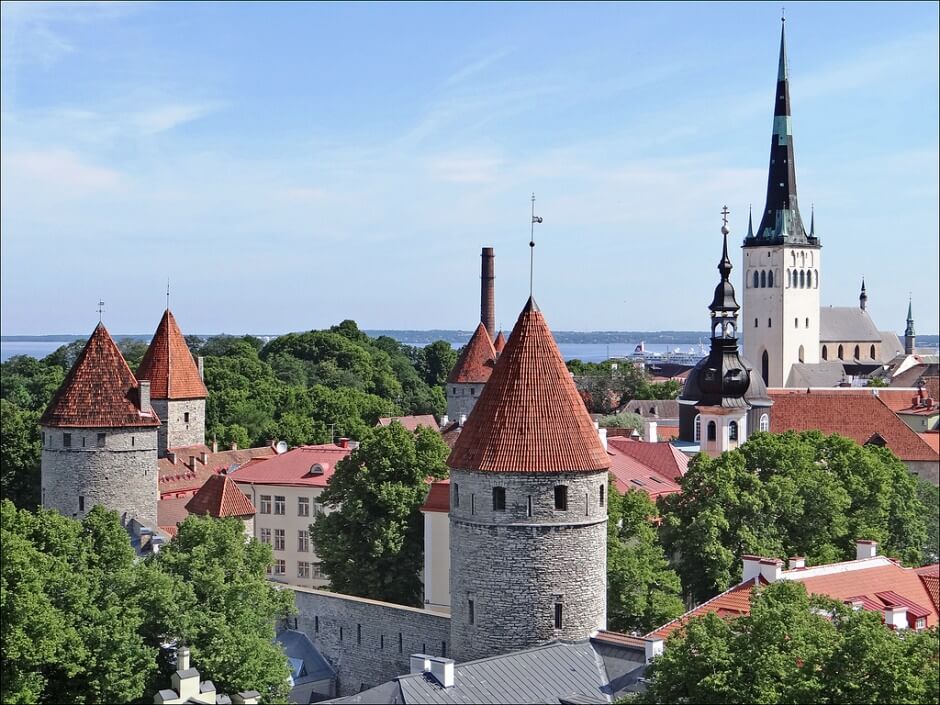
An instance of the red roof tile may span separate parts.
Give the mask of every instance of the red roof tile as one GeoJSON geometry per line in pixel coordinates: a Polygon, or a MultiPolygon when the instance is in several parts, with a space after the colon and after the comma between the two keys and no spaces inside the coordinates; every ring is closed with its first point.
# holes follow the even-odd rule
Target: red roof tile
{"type": "Polygon", "coordinates": [[[383,417],[379,418],[376,426],[389,426],[392,422],[396,422],[403,426],[406,430],[412,431],[416,431],[418,427],[423,426],[437,431],[441,431],[438,423],[433,415],[409,415],[411,416],[389,417],[383,417]]]}
{"type": "Polygon", "coordinates": [[[231,516],[242,517],[253,516],[256,512],[255,508],[250,500],[237,487],[229,475],[216,475],[209,478],[193,497],[188,502],[185,507],[190,514],[205,514],[218,518],[222,518],[231,516]]]}
{"type": "MultiPolygon", "coordinates": [[[[649,633],[648,637],[656,636],[664,639],[683,626],[692,618],[703,616],[711,611],[723,617],[735,617],[749,614],[750,608],[750,599],[754,586],[752,581],[740,584],[717,596],[654,631],[649,633]]],[[[766,586],[766,582],[761,579],[761,584],[766,586]]]]}
{"type": "Polygon", "coordinates": [[[157,504],[157,523],[160,529],[174,537],[177,525],[187,517],[189,513],[185,508],[189,498],[160,499],[157,504]]]}
{"type": "Polygon", "coordinates": [[[672,494],[680,491],[680,487],[674,482],[647,465],[620,450],[617,444],[608,443],[608,455],[611,462],[610,473],[613,477],[618,491],[624,493],[630,489],[641,490],[647,493],[654,500],[659,496],[672,494]]]}
{"type": "Polygon", "coordinates": [[[935,609],[940,610],[940,577],[933,575],[921,575],[919,576],[933,603],[935,609]]]}
{"type": "Polygon", "coordinates": [[[180,399],[203,398],[207,397],[207,391],[199,374],[197,366],[172,313],[167,308],[137,371],[137,378],[151,381],[151,398],[156,399],[180,399]]]}
{"type": "Polygon", "coordinates": [[[230,474],[231,479],[240,484],[280,485],[325,487],[335,471],[335,465],[352,452],[352,448],[330,444],[301,446],[280,455],[246,465],[230,474]]]}
{"type": "Polygon", "coordinates": [[[883,438],[887,447],[902,461],[940,461],[938,453],[890,409],[880,397],[872,395],[869,389],[865,393],[849,394],[844,392],[783,390],[775,389],[768,392],[774,403],[771,416],[771,432],[818,430],[826,434],[838,434],[864,444],[876,434],[883,438]]]}
{"type": "Polygon", "coordinates": [[[103,324],[99,323],[40,420],[43,425],[62,427],[152,427],[161,425],[158,418],[152,411],[141,412],[139,404],[139,385],[120,351],[103,324]]]}
{"type": "Polygon", "coordinates": [[[169,456],[158,459],[159,489],[161,497],[168,498],[181,495],[190,496],[210,478],[234,466],[242,466],[254,459],[263,459],[276,455],[275,450],[269,446],[254,448],[221,451],[213,453],[208,446],[200,444],[192,446],[176,447],[167,450],[175,455],[175,464],[169,456]]]}
{"type": "Polygon", "coordinates": [[[448,465],[453,468],[501,472],[570,472],[604,470],[610,467],[610,461],[543,316],[531,297],[519,317],[506,346],[450,454],[448,465]]]}
{"type": "Polygon", "coordinates": [[[449,513],[449,479],[444,479],[432,483],[427,497],[420,511],[449,513]]]}
{"type": "Polygon", "coordinates": [[[920,438],[935,452],[940,454],[940,432],[936,431],[930,431],[923,433],[919,433],[920,438]]]}
{"type": "Polygon", "coordinates": [[[653,470],[667,479],[677,482],[686,472],[690,458],[668,442],[649,443],[622,436],[608,437],[608,448],[612,447],[638,461],[653,470]]]}
{"type": "Polygon", "coordinates": [[[448,383],[486,383],[492,374],[496,353],[485,326],[480,323],[470,340],[463,350],[448,378],[448,383]]]}
{"type": "Polygon", "coordinates": [[[505,347],[506,343],[506,340],[504,336],[503,331],[499,331],[499,332],[493,344],[495,350],[497,354],[501,353],[505,347]]]}

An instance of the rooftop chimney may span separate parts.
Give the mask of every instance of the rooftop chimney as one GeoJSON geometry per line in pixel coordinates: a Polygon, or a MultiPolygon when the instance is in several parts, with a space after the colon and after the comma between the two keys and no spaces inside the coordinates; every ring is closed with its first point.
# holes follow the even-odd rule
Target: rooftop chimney
{"type": "Polygon", "coordinates": [[[602,428],[598,427],[597,430],[599,438],[604,449],[606,452],[608,449],[608,432],[607,428],[602,428]]]}
{"type": "Polygon", "coordinates": [[[410,657],[410,674],[417,674],[424,673],[430,670],[430,657],[424,654],[412,654],[410,657]]]}
{"type": "Polygon", "coordinates": [[[446,414],[442,414],[440,422],[440,426],[442,429],[446,427],[449,423],[449,416],[446,414]]]}
{"type": "Polygon", "coordinates": [[[751,555],[744,555],[742,558],[742,582],[751,581],[761,573],[760,566],[761,559],[759,556],[751,555]]]}
{"type": "Polygon", "coordinates": [[[195,469],[196,457],[197,456],[191,455],[189,457],[189,465],[191,469],[195,469]]]}
{"type": "Polygon", "coordinates": [[[875,541],[858,539],[856,542],[856,560],[861,560],[876,557],[877,555],[877,542],[875,541]]]}
{"type": "Polygon", "coordinates": [[[205,450],[200,453],[200,462],[204,465],[208,464],[208,454],[205,450]]]}
{"type": "Polygon", "coordinates": [[[342,448],[348,448],[349,446],[349,438],[345,437],[341,437],[338,441],[337,445],[342,448]]]}
{"type": "Polygon", "coordinates": [[[190,650],[186,647],[178,648],[177,655],[177,670],[188,670],[190,667],[190,650]]]}
{"type": "Polygon", "coordinates": [[[430,672],[432,676],[444,689],[449,688],[454,686],[455,682],[454,672],[455,668],[455,661],[451,659],[440,657],[429,657],[430,667],[430,672]]]}
{"type": "Polygon", "coordinates": [[[789,569],[798,569],[805,568],[805,557],[799,556],[790,557],[789,562],[789,569]]]}
{"type": "Polygon", "coordinates": [[[176,453],[172,451],[168,450],[166,453],[166,457],[170,463],[175,465],[176,463],[176,453]]]}
{"type": "Polygon", "coordinates": [[[759,563],[760,569],[760,575],[769,583],[773,583],[779,580],[782,567],[782,561],[778,559],[762,558],[759,563]]]}
{"type": "Polygon", "coordinates": [[[139,380],[139,392],[140,410],[144,413],[148,413],[152,411],[151,398],[151,384],[149,380],[139,380]]]}
{"type": "Polygon", "coordinates": [[[197,364],[198,372],[200,379],[204,381],[204,357],[200,355],[197,359],[197,364]]]}
{"type": "Polygon", "coordinates": [[[467,415],[465,414],[460,414],[458,421],[458,426],[463,427],[467,419],[467,415]]]}
{"type": "Polygon", "coordinates": [[[657,425],[656,421],[648,420],[644,422],[644,441],[651,443],[658,443],[657,425]]]}
{"type": "Polygon", "coordinates": [[[211,448],[213,453],[217,453],[218,451],[218,445],[217,438],[213,437],[211,448]]]}
{"type": "Polygon", "coordinates": [[[655,657],[662,655],[664,646],[664,639],[657,637],[645,638],[645,660],[647,664],[655,657]]]}
{"type": "Polygon", "coordinates": [[[232,451],[238,450],[238,447],[237,442],[232,441],[230,445],[230,450],[234,450],[232,451]]]}
{"type": "Polygon", "coordinates": [[[200,693],[200,677],[199,672],[195,669],[190,667],[189,656],[189,649],[184,647],[177,652],[177,669],[171,678],[173,689],[178,693],[180,701],[187,702],[192,698],[197,698],[200,693]]]}
{"type": "Polygon", "coordinates": [[[496,338],[495,306],[495,286],[494,251],[492,247],[483,247],[481,257],[482,261],[481,270],[481,321],[484,325],[490,337],[491,342],[496,338]]]}

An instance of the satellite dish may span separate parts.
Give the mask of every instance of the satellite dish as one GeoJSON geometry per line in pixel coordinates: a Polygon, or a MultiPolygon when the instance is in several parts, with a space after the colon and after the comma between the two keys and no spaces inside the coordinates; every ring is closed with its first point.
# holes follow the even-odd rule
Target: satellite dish
{"type": "Polygon", "coordinates": [[[288,444],[283,440],[277,442],[275,446],[275,452],[279,455],[287,452],[288,448],[288,444]]]}

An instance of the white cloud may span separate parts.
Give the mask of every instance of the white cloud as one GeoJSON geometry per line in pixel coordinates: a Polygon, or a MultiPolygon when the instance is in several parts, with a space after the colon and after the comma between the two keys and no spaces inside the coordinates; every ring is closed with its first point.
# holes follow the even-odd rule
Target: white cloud
{"type": "Polygon", "coordinates": [[[76,195],[102,191],[112,191],[122,183],[122,176],[117,170],[88,163],[72,151],[60,149],[34,151],[20,151],[9,153],[4,153],[0,159],[4,173],[11,179],[30,182],[30,190],[35,192],[45,190],[54,195],[65,193],[76,195]]]}
{"type": "Polygon", "coordinates": [[[144,111],[133,113],[126,117],[126,122],[144,135],[151,135],[169,130],[183,124],[197,120],[213,112],[218,108],[218,104],[206,103],[204,104],[172,104],[155,107],[144,111]]]}

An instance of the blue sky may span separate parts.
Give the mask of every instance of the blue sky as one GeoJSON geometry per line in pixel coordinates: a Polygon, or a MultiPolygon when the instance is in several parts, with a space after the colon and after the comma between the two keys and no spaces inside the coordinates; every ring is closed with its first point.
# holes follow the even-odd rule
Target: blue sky
{"type": "MultiPolygon", "coordinates": [[[[763,208],[779,38],[779,4],[206,4],[2,3],[2,241],[2,333],[90,332],[99,296],[106,301],[105,321],[114,332],[149,332],[160,320],[167,277],[172,281],[172,306],[185,331],[269,333],[323,327],[349,317],[369,328],[471,328],[479,317],[479,247],[496,247],[497,317],[509,328],[528,295],[529,196],[537,193],[536,297],[554,329],[704,329],[720,251],[720,209],[730,206],[734,241],[744,236],[748,206],[763,208]]],[[[798,187],[805,217],[813,203],[823,248],[822,304],[854,305],[862,274],[868,283],[869,309],[879,327],[902,331],[910,291],[920,333],[938,330],[938,4],[787,4],[787,29],[798,187]]]]}

